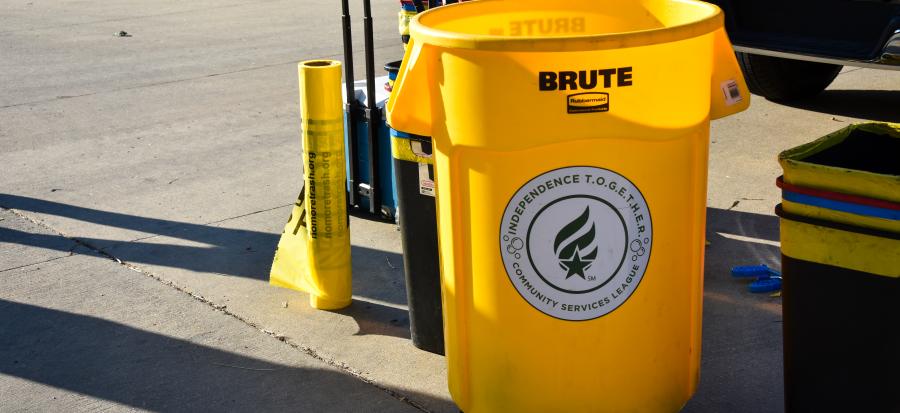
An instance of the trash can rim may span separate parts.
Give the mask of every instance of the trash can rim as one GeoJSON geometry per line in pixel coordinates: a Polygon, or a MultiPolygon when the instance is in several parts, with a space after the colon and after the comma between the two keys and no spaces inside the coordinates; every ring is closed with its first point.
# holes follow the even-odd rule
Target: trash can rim
{"type": "Polygon", "coordinates": [[[434,19],[444,13],[453,12],[464,7],[475,7],[501,0],[481,0],[476,2],[462,2],[439,8],[431,9],[417,15],[410,21],[410,32],[414,41],[448,48],[501,51],[552,52],[599,50],[635,47],[669,43],[704,35],[723,27],[724,21],[721,9],[716,5],[695,0],[667,0],[670,2],[696,8],[698,18],[683,24],[657,28],[631,31],[584,35],[544,37],[536,36],[518,36],[471,34],[437,29],[428,25],[428,20],[434,19]]]}
{"type": "Polygon", "coordinates": [[[810,157],[843,142],[855,129],[900,138],[900,124],[881,122],[863,122],[847,126],[818,139],[781,152],[778,156],[778,161],[784,171],[784,182],[794,185],[815,188],[892,202],[900,202],[900,193],[896,189],[900,188],[900,176],[857,169],[826,165],[805,161],[810,157]]]}
{"type": "Polygon", "coordinates": [[[337,66],[341,66],[341,62],[336,60],[326,59],[314,59],[310,60],[302,61],[298,64],[301,68],[309,70],[327,70],[333,67],[337,66]]]}
{"type": "MultiPolygon", "coordinates": [[[[850,169],[823,165],[808,162],[806,159],[843,142],[847,139],[854,130],[858,130],[872,133],[885,135],[894,138],[900,138],[900,124],[887,122],[862,122],[849,125],[815,140],[783,151],[778,156],[779,163],[784,167],[789,164],[796,165],[800,164],[825,168],[838,169],[850,169]]],[[[852,170],[856,173],[887,176],[891,176],[890,175],[862,170],[852,170]]]]}

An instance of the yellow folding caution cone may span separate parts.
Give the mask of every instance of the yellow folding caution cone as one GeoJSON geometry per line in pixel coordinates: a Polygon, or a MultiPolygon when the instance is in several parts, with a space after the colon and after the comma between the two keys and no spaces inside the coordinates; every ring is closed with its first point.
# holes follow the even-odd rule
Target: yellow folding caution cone
{"type": "Polygon", "coordinates": [[[336,61],[318,60],[299,63],[300,108],[301,112],[302,159],[305,171],[301,193],[277,247],[270,275],[270,284],[310,293],[310,306],[319,309],[332,310],[347,307],[351,302],[351,259],[346,198],[346,178],[344,148],[344,126],[341,90],[341,63],[336,61]]]}

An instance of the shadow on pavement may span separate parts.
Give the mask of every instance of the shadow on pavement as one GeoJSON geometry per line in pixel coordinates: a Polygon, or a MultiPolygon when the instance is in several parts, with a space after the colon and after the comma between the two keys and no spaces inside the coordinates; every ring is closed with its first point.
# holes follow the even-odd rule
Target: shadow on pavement
{"type": "Polygon", "coordinates": [[[793,102],[778,102],[788,106],[823,113],[877,121],[892,122],[900,122],[900,90],[827,90],[816,96],[805,100],[793,102]]]}
{"type": "Polygon", "coordinates": [[[703,330],[700,383],[696,395],[685,407],[683,413],[723,412],[736,413],[783,412],[783,384],[781,298],[763,294],[751,294],[747,288],[748,280],[736,280],[729,274],[732,266],[764,264],[780,270],[779,223],[776,216],[758,214],[712,208],[707,208],[707,239],[704,289],[703,330]]]}
{"type": "MultiPolygon", "coordinates": [[[[0,373],[57,388],[138,408],[160,411],[408,411],[415,410],[377,388],[349,375],[337,371],[278,364],[135,328],[98,318],[4,300],[0,300],[0,373]]],[[[37,410],[54,409],[48,395],[18,396],[35,401],[37,410]]],[[[405,396],[435,404],[447,403],[424,394],[412,394],[404,389],[405,396]]]]}
{"type": "Polygon", "coordinates": [[[410,339],[410,329],[409,312],[405,309],[368,302],[358,300],[354,300],[349,307],[334,312],[345,316],[352,317],[357,324],[358,330],[354,335],[358,336],[369,335],[379,335],[396,337],[406,339],[410,339]]]}
{"type": "MultiPolygon", "coordinates": [[[[780,269],[779,224],[776,216],[708,208],[705,277],[701,379],[697,394],[685,408],[685,412],[727,411],[731,413],[754,412],[779,412],[783,410],[781,319],[781,298],[768,295],[748,293],[747,281],[733,279],[729,272],[732,266],[765,264],[780,269]]],[[[10,195],[0,194],[0,206],[81,219],[106,225],[116,225],[209,244],[214,247],[196,247],[140,243],[116,254],[125,260],[265,279],[278,235],[183,223],[117,214],[10,195]],[[245,254],[247,245],[262,252],[257,254],[245,254]]],[[[118,382],[107,385],[95,385],[85,379],[68,380],[67,374],[78,374],[78,364],[61,369],[43,368],[27,371],[7,364],[0,367],[0,372],[58,386],[77,386],[71,389],[137,406],[163,409],[170,405],[133,403],[164,403],[164,398],[143,402],[139,394],[132,394],[118,382]]],[[[385,305],[356,299],[352,306],[337,313],[355,318],[359,328],[358,335],[375,334],[408,338],[408,312],[399,305],[385,305]]],[[[397,254],[354,247],[354,269],[357,274],[381,274],[371,280],[357,284],[376,292],[387,282],[403,291],[402,258],[397,254]]],[[[62,244],[54,237],[0,228],[0,241],[22,243],[53,249],[62,244]]],[[[126,335],[146,334],[160,346],[194,346],[194,351],[208,358],[241,357],[142,332],[132,332],[123,326],[126,335]]],[[[0,315],[4,327],[12,331],[29,331],[25,326],[11,328],[18,316],[12,315],[14,311],[50,311],[7,303],[0,315]]],[[[78,323],[96,325],[93,329],[114,329],[106,322],[69,314],[78,323]]],[[[400,304],[405,303],[405,297],[371,294],[356,290],[359,295],[400,304]]],[[[0,355],[20,339],[7,333],[0,335],[0,355]]],[[[309,372],[293,369],[286,380],[297,380],[309,372]]],[[[202,385],[219,390],[228,386],[209,378],[210,382],[202,385]]],[[[181,359],[168,367],[177,370],[175,364],[196,361],[191,359],[181,359]]],[[[42,329],[25,333],[25,338],[38,334],[42,329]]],[[[92,341],[106,334],[81,338],[92,341]]],[[[203,373],[212,376],[222,373],[217,370],[203,373]]],[[[207,371],[220,366],[199,366],[207,371]]],[[[66,363],[80,363],[77,359],[66,359],[66,363]]],[[[63,337],[70,333],[62,332],[51,333],[63,337]]],[[[148,383],[167,388],[167,383],[148,383]]],[[[255,360],[238,360],[251,364],[255,360]]],[[[285,402],[280,398],[270,403],[285,402]]],[[[115,353],[115,357],[131,356],[115,353]]],[[[50,312],[56,318],[64,316],[50,312]]]]}
{"type": "MultiPolygon", "coordinates": [[[[0,193],[0,207],[69,218],[101,225],[155,234],[189,242],[179,245],[163,242],[157,237],[128,242],[82,237],[74,238],[98,250],[100,245],[109,245],[101,250],[127,263],[153,265],[267,281],[274,254],[280,235],[271,233],[181,222],[104,211],[16,195],[0,193]]],[[[400,305],[406,305],[403,280],[403,260],[400,254],[353,245],[352,253],[355,295],[400,305]]],[[[50,249],[71,248],[60,241],[64,236],[35,234],[0,227],[0,241],[50,249]]]]}

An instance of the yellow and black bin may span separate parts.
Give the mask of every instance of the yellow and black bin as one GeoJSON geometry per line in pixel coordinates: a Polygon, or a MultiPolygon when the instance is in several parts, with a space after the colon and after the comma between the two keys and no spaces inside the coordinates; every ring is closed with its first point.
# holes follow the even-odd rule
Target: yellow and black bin
{"type": "Polygon", "coordinates": [[[432,144],[430,138],[417,135],[412,135],[391,129],[392,150],[394,161],[394,169],[398,193],[399,221],[404,258],[405,277],[410,320],[410,331],[413,344],[418,348],[438,354],[444,354],[444,342],[440,288],[440,271],[439,260],[432,144]]]}
{"type": "Polygon", "coordinates": [[[778,158],[785,172],[778,182],[784,198],[776,210],[781,219],[781,246],[782,252],[785,404],[787,412],[900,412],[900,275],[900,124],[868,123],[850,126],[813,142],[783,152],[778,158]]]}
{"type": "Polygon", "coordinates": [[[687,0],[612,1],[483,0],[438,7],[415,16],[410,23],[410,42],[387,106],[389,125],[411,135],[432,136],[445,342],[451,396],[466,413],[495,412],[617,411],[672,412],[679,410],[695,392],[699,370],[709,121],[741,111],[749,105],[749,95],[723,27],[722,11],[709,3],[687,0]]]}
{"type": "MultiPolygon", "coordinates": [[[[394,165],[394,175],[396,183],[398,212],[397,219],[401,234],[401,242],[403,250],[404,271],[410,322],[410,334],[412,342],[416,347],[437,354],[444,354],[444,342],[440,285],[440,278],[432,143],[430,137],[410,134],[390,128],[391,148],[394,165]]],[[[384,68],[389,72],[390,86],[396,78],[401,61],[387,63],[384,68]]]]}

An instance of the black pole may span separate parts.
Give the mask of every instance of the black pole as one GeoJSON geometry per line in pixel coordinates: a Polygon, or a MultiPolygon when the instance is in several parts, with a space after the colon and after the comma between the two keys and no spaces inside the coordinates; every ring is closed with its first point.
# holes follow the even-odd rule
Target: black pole
{"type": "Polygon", "coordinates": [[[380,189],[378,171],[378,163],[377,136],[381,121],[380,112],[376,105],[375,88],[375,82],[373,30],[370,0],[364,0],[364,21],[366,72],[367,86],[367,100],[366,117],[368,121],[368,144],[369,188],[369,209],[371,214],[380,215],[381,203],[379,193],[380,189]]]}
{"type": "Polygon", "coordinates": [[[357,184],[358,180],[356,131],[357,115],[359,111],[357,101],[355,97],[353,59],[351,24],[348,0],[342,0],[342,22],[344,57],[344,77],[346,96],[345,110],[347,119],[348,127],[347,134],[349,166],[348,175],[349,186],[348,201],[349,206],[357,205],[357,184]]]}

